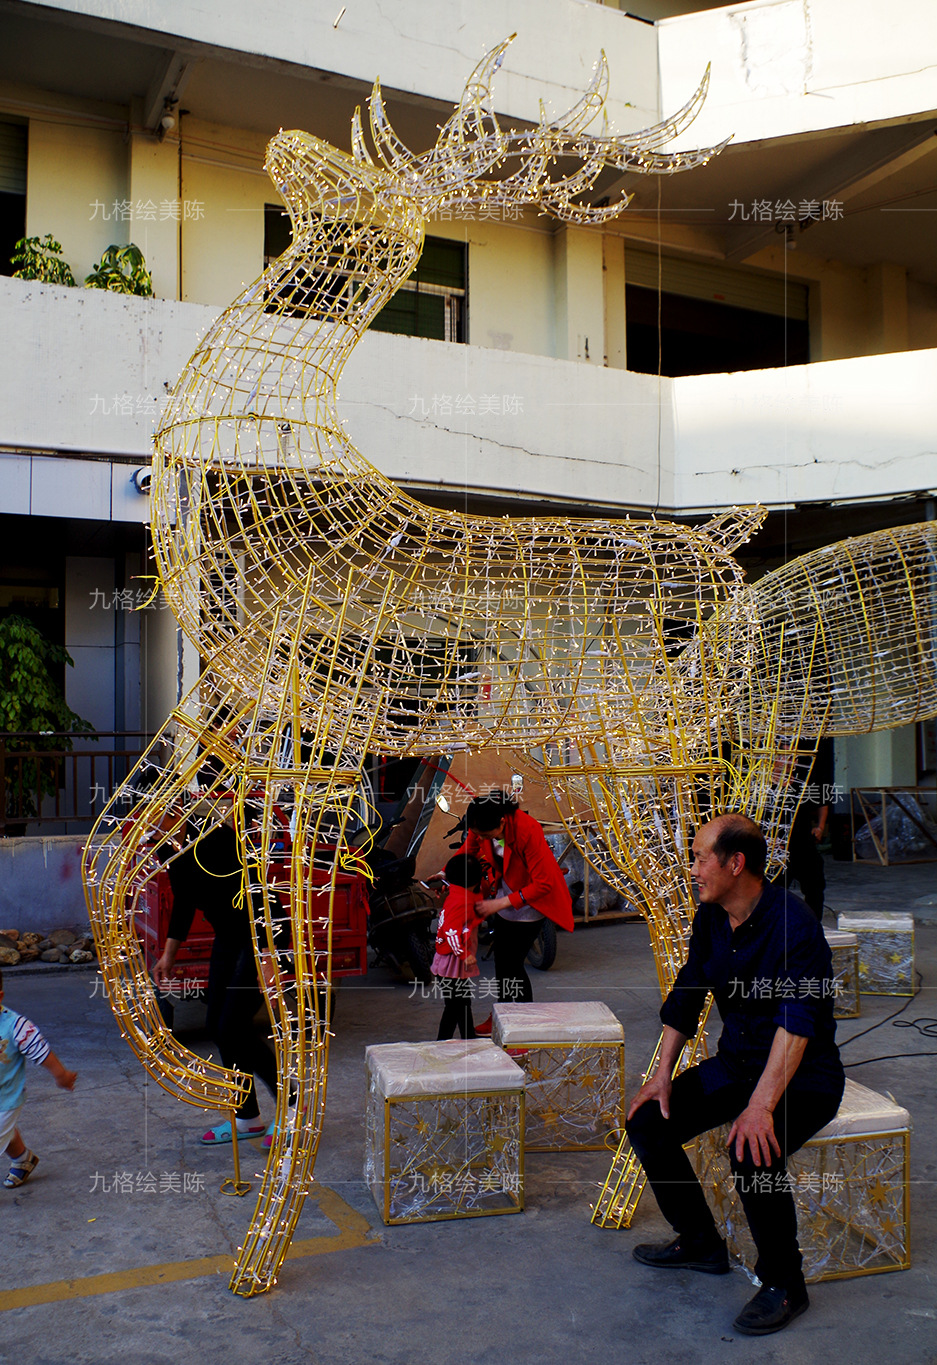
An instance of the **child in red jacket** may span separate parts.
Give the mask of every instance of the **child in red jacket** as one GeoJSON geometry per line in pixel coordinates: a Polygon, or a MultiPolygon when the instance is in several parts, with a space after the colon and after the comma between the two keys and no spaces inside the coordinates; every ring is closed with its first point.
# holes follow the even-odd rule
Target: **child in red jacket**
{"type": "Polygon", "coordinates": [[[446,1001],[436,1040],[452,1039],[458,1026],[462,1039],[476,1038],[471,1003],[473,990],[472,979],[479,976],[477,957],[478,929],[484,918],[476,909],[483,899],[479,888],[485,871],[476,857],[462,853],[452,857],[446,865],[444,875],[449,887],[440,918],[432,969],[438,979],[437,988],[446,1001]]]}

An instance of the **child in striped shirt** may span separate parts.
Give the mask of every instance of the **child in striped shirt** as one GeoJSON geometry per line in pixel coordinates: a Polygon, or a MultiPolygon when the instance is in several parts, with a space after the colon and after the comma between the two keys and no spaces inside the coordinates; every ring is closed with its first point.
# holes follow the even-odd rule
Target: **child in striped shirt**
{"type": "Polygon", "coordinates": [[[16,1124],[24,1101],[26,1059],[47,1068],[60,1088],[72,1090],[78,1074],[66,1069],[51,1050],[49,1045],[33,1023],[3,1005],[3,979],[0,971],[0,1152],[5,1151],[12,1164],[3,1184],[7,1188],[16,1188],[27,1180],[38,1163],[39,1158],[27,1148],[16,1124]]]}

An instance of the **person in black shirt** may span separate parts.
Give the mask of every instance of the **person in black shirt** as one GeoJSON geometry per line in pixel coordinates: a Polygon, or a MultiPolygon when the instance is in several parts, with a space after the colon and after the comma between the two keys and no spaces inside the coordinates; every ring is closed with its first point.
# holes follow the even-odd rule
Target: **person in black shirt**
{"type": "Polygon", "coordinates": [[[800,763],[795,781],[802,781],[803,797],[796,812],[789,839],[787,865],[775,880],[788,889],[793,881],[798,884],[801,898],[820,920],[823,914],[825,887],[825,873],[823,859],[819,846],[825,834],[830,811],[830,798],[834,788],[834,741],[830,738],[820,738],[815,754],[800,763]]]}
{"type": "Polygon", "coordinates": [[[832,957],[818,921],[802,902],[780,886],[765,885],[766,844],[759,826],[742,815],[723,815],[701,828],[693,843],[693,872],[700,896],[686,960],[659,1013],[664,1026],[658,1065],[630,1105],[626,1126],[632,1146],[644,1168],[662,1212],[678,1236],[671,1243],[636,1245],[632,1255],[644,1264],[662,1268],[684,1268],[719,1274],[729,1271],[727,1252],[683,1145],[701,1133],[729,1122],[728,1148],[733,1175],[758,1253],[755,1271],[763,1287],[734,1321],[736,1331],[757,1336],[780,1330],[809,1306],[797,1237],[795,1204],[786,1177],[786,1159],[836,1115],[844,1088],[844,1074],[835,1041],[832,957]],[[695,1035],[707,994],[711,991],[724,1025],[716,1054],[670,1078],[686,1041],[695,1035]]]}
{"type": "MultiPolygon", "coordinates": [[[[242,894],[245,874],[232,814],[227,820],[195,838],[168,867],[173,903],[164,950],[153,971],[158,985],[165,987],[170,982],[177,952],[190,930],[197,907],[215,930],[206,995],[206,1032],[217,1042],[223,1065],[250,1075],[259,1075],[275,1097],[277,1090],[276,1058],[254,1027],[254,1017],[263,1002],[258,980],[250,925],[251,903],[246,893],[242,894]]],[[[264,1132],[254,1085],[235,1116],[238,1135],[261,1136],[264,1132]]],[[[231,1141],[230,1121],[214,1125],[201,1139],[207,1146],[231,1141]]]]}

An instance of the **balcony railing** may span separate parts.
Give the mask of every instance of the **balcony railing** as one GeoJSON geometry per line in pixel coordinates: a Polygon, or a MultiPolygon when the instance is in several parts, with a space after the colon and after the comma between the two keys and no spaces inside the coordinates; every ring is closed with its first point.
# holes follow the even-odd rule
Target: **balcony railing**
{"type": "Polygon", "coordinates": [[[57,732],[0,732],[0,789],[5,797],[0,809],[0,837],[14,837],[28,834],[85,833],[116,791],[121,787],[153,736],[135,731],[57,732]]]}

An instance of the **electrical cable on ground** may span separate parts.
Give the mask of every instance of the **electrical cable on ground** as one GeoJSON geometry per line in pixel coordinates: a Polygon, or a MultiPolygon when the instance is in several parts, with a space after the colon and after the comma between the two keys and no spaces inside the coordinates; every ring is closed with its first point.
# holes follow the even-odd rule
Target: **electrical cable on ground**
{"type": "MultiPolygon", "coordinates": [[[[912,1020],[902,1020],[898,1018],[917,997],[923,988],[923,974],[916,972],[918,983],[914,992],[900,1008],[876,1023],[844,1040],[838,1044],[840,1049],[889,1022],[898,1028],[915,1028],[925,1036],[937,1038],[937,1018],[925,1016],[912,1020]]],[[[924,1051],[899,1054],[887,1054],[844,1064],[844,1069],[851,1069],[878,1061],[893,1060],[916,1057],[937,1056],[937,1051],[924,1051]]]]}

